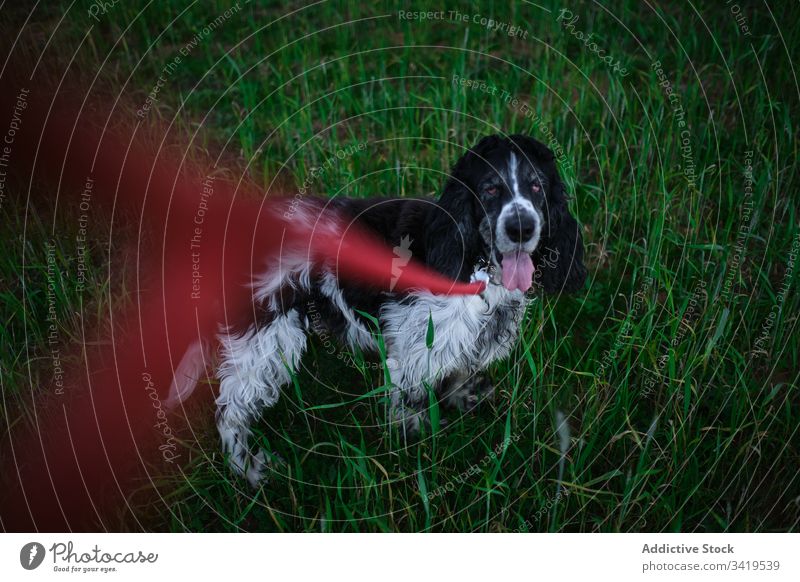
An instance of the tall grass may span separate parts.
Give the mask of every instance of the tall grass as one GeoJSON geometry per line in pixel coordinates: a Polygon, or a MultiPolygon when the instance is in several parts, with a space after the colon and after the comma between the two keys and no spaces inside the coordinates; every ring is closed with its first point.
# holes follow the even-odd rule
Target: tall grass
{"type": "MultiPolygon", "coordinates": [[[[325,196],[436,195],[454,160],[483,134],[527,132],[564,150],[559,163],[583,229],[591,278],[577,296],[543,297],[533,303],[523,323],[523,336],[510,358],[488,371],[497,388],[496,400],[407,446],[383,431],[384,394],[357,399],[382,383],[381,369],[358,355],[313,344],[293,383],[259,424],[259,442],[274,455],[270,483],[254,495],[229,475],[221,459],[208,401],[200,398],[184,431],[185,464],[178,474],[153,466],[159,486],[134,495],[134,515],[119,516],[125,529],[324,531],[764,531],[797,529],[800,402],[798,395],[797,270],[789,253],[798,249],[797,146],[798,86],[791,59],[798,54],[797,5],[785,6],[774,16],[759,4],[740,3],[753,33],[745,37],[725,4],[652,6],[633,1],[565,6],[579,19],[569,29],[556,2],[407,6],[326,2],[289,8],[252,1],[208,34],[167,78],[147,119],[173,122],[193,138],[188,146],[246,171],[265,188],[308,182],[312,191],[325,196]],[[469,21],[400,19],[398,9],[467,13],[469,21]],[[475,14],[518,26],[528,35],[512,38],[473,21],[475,14]],[[584,33],[629,71],[621,76],[575,35],[584,33]],[[460,86],[458,78],[478,81],[478,89],[460,86]],[[335,160],[316,178],[312,170],[335,160]]],[[[92,254],[86,292],[76,293],[74,219],[67,209],[26,208],[23,192],[0,210],[5,252],[0,256],[3,413],[23,419],[34,398],[47,398],[49,381],[47,241],[56,243],[54,290],[60,346],[76,345],[87,308],[98,314],[117,300],[102,253],[92,254]]],[[[166,65],[192,37],[234,4],[169,2],[120,2],[93,21],[81,1],[60,21],[68,2],[37,9],[32,21],[52,36],[47,52],[77,48],[77,61],[89,71],[101,67],[134,110],[144,102],[166,65]]],[[[104,244],[99,225],[92,245],[104,244]]]]}

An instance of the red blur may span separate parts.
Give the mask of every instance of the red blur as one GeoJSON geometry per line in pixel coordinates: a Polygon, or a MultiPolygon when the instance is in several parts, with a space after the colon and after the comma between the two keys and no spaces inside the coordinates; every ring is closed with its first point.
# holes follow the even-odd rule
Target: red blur
{"type": "MultiPolygon", "coordinates": [[[[119,509],[129,496],[144,463],[158,453],[153,436],[157,419],[148,385],[164,399],[176,366],[187,346],[200,337],[212,338],[219,322],[247,315],[252,306],[247,283],[262,270],[266,259],[289,246],[306,249],[314,261],[335,260],[340,278],[388,289],[392,276],[393,251],[368,233],[349,226],[344,237],[332,233],[344,230],[319,227],[339,221],[339,217],[326,213],[313,231],[270,211],[273,198],[266,199],[253,185],[215,181],[202,224],[202,292],[193,287],[191,238],[198,235],[194,219],[204,178],[200,170],[168,157],[141,138],[139,128],[106,124],[111,117],[68,99],[50,96],[29,99],[14,146],[11,168],[16,176],[33,182],[38,203],[50,202],[54,194],[81,191],[88,176],[93,180],[92,205],[105,206],[117,220],[133,216],[139,222],[141,238],[156,239],[157,256],[137,257],[134,306],[122,313],[109,313],[115,332],[110,348],[83,348],[82,367],[68,371],[72,380],[62,400],[51,406],[34,406],[35,427],[16,424],[4,445],[7,485],[0,508],[0,518],[5,531],[90,531],[114,529],[107,521],[108,509],[119,509]],[[38,187],[43,182],[58,186],[50,189],[38,187]]],[[[392,286],[395,291],[420,288],[436,293],[465,294],[479,293],[484,285],[456,283],[412,261],[392,286]]],[[[0,98],[2,119],[10,119],[15,105],[15,91],[9,87],[0,98]]]]}

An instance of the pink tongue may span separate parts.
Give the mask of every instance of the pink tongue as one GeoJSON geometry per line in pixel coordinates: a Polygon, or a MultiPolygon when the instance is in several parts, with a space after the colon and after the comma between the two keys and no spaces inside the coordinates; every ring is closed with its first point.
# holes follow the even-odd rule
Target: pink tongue
{"type": "Polygon", "coordinates": [[[503,255],[502,266],[502,277],[503,285],[509,290],[513,290],[518,289],[524,292],[531,288],[534,268],[530,255],[524,253],[509,253],[503,255]]]}

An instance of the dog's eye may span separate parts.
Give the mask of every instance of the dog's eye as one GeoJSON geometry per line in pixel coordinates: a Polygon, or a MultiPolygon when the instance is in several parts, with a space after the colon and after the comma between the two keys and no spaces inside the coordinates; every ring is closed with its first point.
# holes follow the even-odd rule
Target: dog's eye
{"type": "Polygon", "coordinates": [[[534,183],[532,185],[532,191],[535,193],[539,193],[541,190],[540,184],[534,183]]]}
{"type": "Polygon", "coordinates": [[[485,189],[486,193],[490,195],[496,195],[498,192],[498,188],[495,186],[490,186],[485,189]]]}

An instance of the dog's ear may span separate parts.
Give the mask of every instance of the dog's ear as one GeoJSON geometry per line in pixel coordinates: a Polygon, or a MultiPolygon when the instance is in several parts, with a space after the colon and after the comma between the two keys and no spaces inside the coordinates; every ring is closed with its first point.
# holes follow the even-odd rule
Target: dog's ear
{"type": "Polygon", "coordinates": [[[545,223],[542,234],[542,238],[533,256],[533,262],[536,268],[535,280],[547,293],[576,292],[582,288],[586,280],[587,270],[583,262],[584,251],[582,237],[578,223],[568,210],[567,199],[562,182],[556,172],[547,199],[545,223]]]}
{"type": "Polygon", "coordinates": [[[425,228],[425,249],[427,265],[455,280],[468,280],[478,253],[478,232],[474,216],[474,196],[468,186],[453,177],[449,180],[441,197],[429,210],[425,228]]]}
{"type": "Polygon", "coordinates": [[[477,171],[483,150],[497,140],[496,136],[490,136],[483,139],[460,158],[453,167],[441,197],[429,210],[425,226],[425,256],[426,264],[454,280],[468,280],[480,250],[480,240],[476,215],[475,187],[473,174],[477,171]]]}

